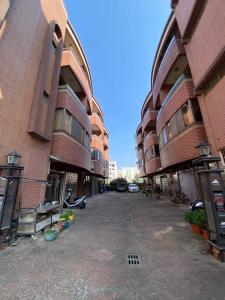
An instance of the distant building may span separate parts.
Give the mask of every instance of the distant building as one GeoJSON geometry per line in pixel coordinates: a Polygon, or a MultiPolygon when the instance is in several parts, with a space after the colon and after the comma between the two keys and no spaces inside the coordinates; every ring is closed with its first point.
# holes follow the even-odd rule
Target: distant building
{"type": "Polygon", "coordinates": [[[117,178],[122,178],[122,170],[118,170],[117,173],[117,178]]]}
{"type": "Polygon", "coordinates": [[[123,167],[122,170],[122,175],[121,177],[126,179],[128,182],[137,181],[135,182],[139,181],[139,171],[137,167],[123,167]]]}
{"type": "Polygon", "coordinates": [[[110,181],[117,178],[117,162],[115,161],[109,161],[109,181],[110,181]]]}

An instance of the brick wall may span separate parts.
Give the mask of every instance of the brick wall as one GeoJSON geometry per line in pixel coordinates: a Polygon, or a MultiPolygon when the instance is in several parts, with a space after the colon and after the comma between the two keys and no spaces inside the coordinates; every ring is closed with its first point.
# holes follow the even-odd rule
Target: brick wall
{"type": "Polygon", "coordinates": [[[225,147],[225,98],[224,100],[225,94],[225,77],[223,77],[213,89],[205,96],[199,97],[199,101],[202,113],[207,134],[209,142],[213,147],[215,151],[225,147]]]}
{"type": "Polygon", "coordinates": [[[180,85],[171,97],[164,108],[160,113],[158,116],[156,128],[157,130],[157,134],[159,135],[161,131],[164,126],[170,119],[174,114],[189,98],[193,97],[193,90],[194,86],[193,85],[193,81],[190,79],[185,79],[180,85]]]}
{"type": "Polygon", "coordinates": [[[165,168],[184,161],[192,159],[199,156],[198,150],[194,148],[197,145],[201,142],[205,140],[206,140],[206,135],[204,127],[204,125],[192,125],[192,126],[188,128],[174,138],[160,150],[160,154],[161,162],[162,167],[165,168]]]}
{"type": "Polygon", "coordinates": [[[209,68],[213,63],[215,59],[225,45],[225,36],[224,32],[225,24],[225,9],[224,0],[208,0],[204,12],[192,37],[189,43],[185,47],[193,78],[196,87],[206,74],[209,68]]]}
{"type": "MultiPolygon", "coordinates": [[[[5,163],[5,155],[15,149],[22,155],[22,159],[21,163],[24,167],[23,177],[27,177],[33,179],[46,180],[48,171],[48,159],[50,151],[50,143],[45,143],[31,136],[27,132],[29,119],[36,81],[42,56],[46,31],[51,21],[56,19],[64,35],[67,17],[60,0],[52,0],[44,1],[30,0],[28,1],[19,0],[13,1],[6,18],[0,29],[0,129],[1,133],[0,152],[0,163],[5,163]]],[[[33,181],[29,184],[25,181],[21,183],[19,198],[23,207],[30,207],[38,205],[44,198],[45,185],[37,181],[33,181]]]]}
{"type": "Polygon", "coordinates": [[[91,155],[89,151],[82,145],[67,134],[63,132],[55,132],[53,135],[52,147],[51,154],[56,157],[62,162],[64,162],[74,166],[76,166],[89,170],[91,169],[91,155]]]}

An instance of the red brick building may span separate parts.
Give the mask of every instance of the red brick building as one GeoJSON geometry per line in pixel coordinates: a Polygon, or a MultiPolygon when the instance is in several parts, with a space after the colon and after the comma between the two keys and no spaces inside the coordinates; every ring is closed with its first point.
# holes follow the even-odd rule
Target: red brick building
{"type": "Polygon", "coordinates": [[[215,154],[220,154],[222,158],[225,151],[225,107],[224,103],[225,85],[225,36],[224,32],[225,20],[225,4],[223,0],[198,1],[173,0],[171,6],[173,10],[164,29],[156,52],[151,74],[151,91],[146,98],[141,111],[141,122],[137,129],[137,147],[139,167],[142,176],[153,179],[155,183],[160,184],[164,190],[180,190],[192,198],[196,197],[195,178],[192,168],[191,160],[199,155],[195,145],[203,141],[210,143],[215,154]]]}
{"type": "MultiPolygon", "coordinates": [[[[0,5],[0,127],[1,134],[0,151],[0,164],[5,166],[7,154],[15,150],[21,155],[20,163],[24,168],[17,197],[18,203],[17,209],[38,207],[41,203],[55,201],[62,204],[68,185],[72,188],[75,194],[91,194],[91,177],[98,172],[92,167],[91,152],[91,144],[95,141],[94,129],[96,121],[90,122],[96,112],[96,102],[93,98],[92,80],[87,60],[80,43],[68,19],[67,13],[62,0],[36,0],[22,1],[1,0],[0,5]]],[[[98,159],[101,166],[99,175],[103,178],[108,176],[107,165],[108,137],[108,132],[103,126],[103,118],[101,124],[101,141],[99,140],[99,148],[102,156],[98,159]]]]}

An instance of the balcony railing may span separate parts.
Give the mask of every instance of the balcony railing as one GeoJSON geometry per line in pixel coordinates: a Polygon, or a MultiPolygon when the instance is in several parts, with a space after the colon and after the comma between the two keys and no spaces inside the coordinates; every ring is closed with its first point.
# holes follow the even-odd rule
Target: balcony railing
{"type": "Polygon", "coordinates": [[[144,139],[145,142],[148,138],[149,138],[154,134],[156,134],[156,131],[150,131],[146,136],[144,139]]]}
{"type": "Polygon", "coordinates": [[[171,40],[167,47],[166,51],[164,52],[163,57],[160,63],[157,73],[159,73],[166,58],[167,54],[171,48],[173,44],[176,39],[175,35],[171,40]]]}
{"type": "Polygon", "coordinates": [[[85,71],[84,70],[82,63],[81,64],[80,59],[79,57],[76,53],[72,47],[67,47],[62,49],[64,50],[62,51],[71,51],[76,59],[79,65],[83,71],[84,75],[85,73],[85,78],[89,84],[90,86],[90,82],[88,77],[85,71]]]}
{"type": "Polygon", "coordinates": [[[175,83],[165,98],[159,111],[157,118],[158,119],[160,114],[166,106],[169,101],[173,95],[183,82],[183,81],[187,79],[192,79],[184,74],[182,74],[175,83]]]}
{"type": "Polygon", "coordinates": [[[86,112],[86,108],[85,107],[82,103],[81,101],[70,86],[67,84],[63,85],[61,85],[58,87],[58,91],[66,91],[71,94],[71,95],[73,99],[79,106],[84,112],[86,112]]]}

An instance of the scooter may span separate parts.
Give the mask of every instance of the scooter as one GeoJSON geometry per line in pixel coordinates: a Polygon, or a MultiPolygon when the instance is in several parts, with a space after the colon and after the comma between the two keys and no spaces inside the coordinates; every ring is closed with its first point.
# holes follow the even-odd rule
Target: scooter
{"type": "Polygon", "coordinates": [[[190,204],[189,209],[193,211],[197,209],[202,209],[204,208],[204,204],[200,199],[196,199],[190,204]]]}
{"type": "Polygon", "coordinates": [[[87,203],[86,197],[85,195],[81,197],[78,197],[74,198],[74,203],[71,204],[70,201],[71,196],[72,198],[72,189],[68,189],[68,194],[66,198],[64,199],[64,203],[63,207],[66,208],[77,208],[84,209],[86,206],[86,201],[87,203]]]}

